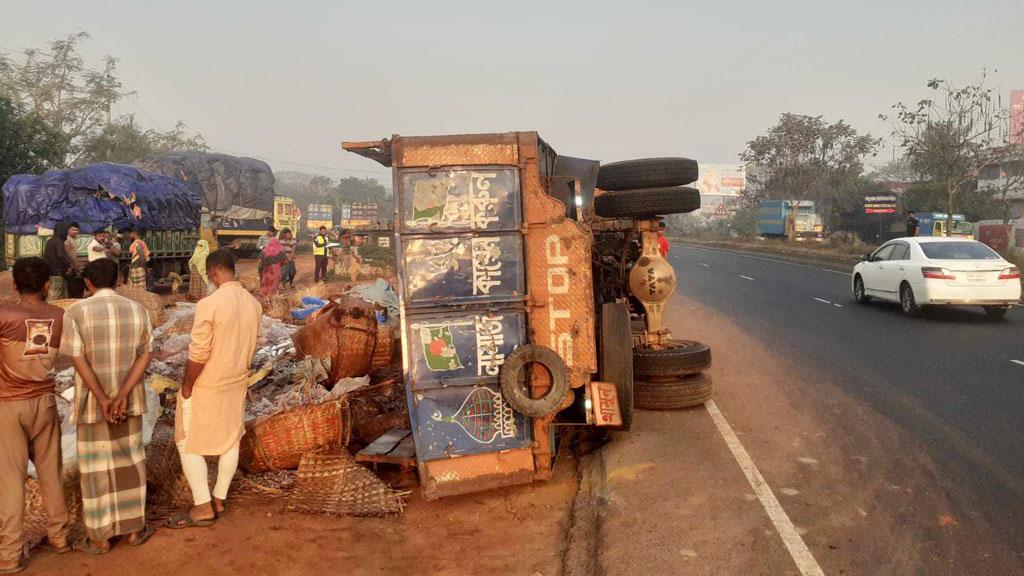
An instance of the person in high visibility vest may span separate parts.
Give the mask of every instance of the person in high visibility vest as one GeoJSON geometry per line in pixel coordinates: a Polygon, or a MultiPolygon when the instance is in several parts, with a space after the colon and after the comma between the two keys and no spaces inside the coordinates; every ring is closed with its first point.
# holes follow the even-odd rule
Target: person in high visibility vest
{"type": "Polygon", "coordinates": [[[315,267],[314,282],[326,281],[328,264],[327,247],[328,242],[327,229],[325,226],[320,226],[318,234],[314,236],[313,243],[313,252],[315,260],[315,267]]]}

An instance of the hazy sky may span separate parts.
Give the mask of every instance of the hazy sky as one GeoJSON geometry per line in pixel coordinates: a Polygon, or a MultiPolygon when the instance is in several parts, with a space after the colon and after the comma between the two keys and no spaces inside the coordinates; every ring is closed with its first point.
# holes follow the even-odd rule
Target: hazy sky
{"type": "Polygon", "coordinates": [[[999,69],[992,77],[1004,90],[1024,85],[1024,4],[1021,0],[929,1],[683,1],[647,2],[419,1],[194,1],[4,0],[0,9],[0,47],[10,53],[81,29],[93,34],[84,51],[91,64],[106,54],[119,58],[123,80],[139,97],[125,100],[114,112],[135,112],[141,125],[167,130],[179,119],[203,134],[215,150],[266,158],[274,168],[320,172],[336,178],[347,175],[388,175],[380,165],[340,150],[339,142],[402,135],[537,130],[559,153],[608,161],[655,155],[688,155],[704,162],[733,162],[746,143],[787,111],[849,120],[856,128],[885,136],[889,129],[875,117],[899,99],[914,101],[927,95],[923,84],[934,75],[969,82],[985,67],[999,69]],[[300,167],[282,161],[325,166],[331,170],[300,167]]]}

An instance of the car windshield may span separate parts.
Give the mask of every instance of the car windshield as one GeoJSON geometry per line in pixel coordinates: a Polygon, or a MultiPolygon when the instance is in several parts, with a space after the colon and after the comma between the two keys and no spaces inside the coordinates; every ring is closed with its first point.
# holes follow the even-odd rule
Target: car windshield
{"type": "Polygon", "coordinates": [[[1000,259],[999,255],[987,246],[977,242],[921,242],[920,246],[927,258],[935,260],[981,260],[1000,259]]]}

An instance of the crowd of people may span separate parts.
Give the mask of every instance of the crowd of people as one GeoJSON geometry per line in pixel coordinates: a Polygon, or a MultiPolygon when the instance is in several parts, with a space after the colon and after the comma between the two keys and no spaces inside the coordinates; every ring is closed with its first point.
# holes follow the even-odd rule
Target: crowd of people
{"type": "MultiPolygon", "coordinates": [[[[33,257],[17,259],[12,270],[18,302],[0,306],[0,574],[24,570],[22,523],[28,462],[33,462],[48,521],[46,549],[62,554],[76,549],[93,555],[109,552],[116,539],[133,547],[144,544],[154,532],[146,522],[146,466],[141,417],[147,410],[142,382],[151,355],[152,329],[145,307],[114,292],[120,269],[115,259],[99,256],[75,271],[87,296],[64,309],[46,302],[55,281],[65,282],[73,260],[63,245],[74,226],[63,228],[46,247],[46,258],[33,257]],[[70,418],[76,429],[77,465],[80,473],[82,518],[87,537],[75,544],[70,543],[68,506],[62,488],[60,420],[56,409],[54,367],[60,354],[69,357],[74,368],[74,399],[70,418]]],[[[207,251],[205,257],[192,256],[191,266],[216,289],[197,303],[185,376],[176,401],[175,438],[184,473],[192,491],[194,507],[167,521],[164,526],[176,529],[212,525],[227,506],[228,487],[238,465],[239,445],[243,433],[246,380],[256,346],[262,312],[261,304],[237,281],[234,256],[227,250],[207,251]],[[212,492],[207,479],[206,456],[218,457],[218,475],[212,492]]],[[[149,249],[133,234],[132,258],[147,259],[149,249]]],[[[99,236],[95,243],[109,257],[114,247],[99,236]]]]}
{"type": "MultiPolygon", "coordinates": [[[[85,284],[83,273],[86,264],[101,259],[119,260],[121,253],[121,246],[109,231],[103,230],[96,233],[86,249],[86,258],[80,258],[78,252],[78,241],[80,230],[78,223],[59,223],[44,247],[43,258],[49,269],[49,290],[46,300],[51,301],[69,298],[82,298],[85,292],[85,284]]],[[[146,289],[146,271],[151,255],[148,247],[137,230],[128,230],[130,260],[128,274],[128,281],[131,286],[146,289]]]]}

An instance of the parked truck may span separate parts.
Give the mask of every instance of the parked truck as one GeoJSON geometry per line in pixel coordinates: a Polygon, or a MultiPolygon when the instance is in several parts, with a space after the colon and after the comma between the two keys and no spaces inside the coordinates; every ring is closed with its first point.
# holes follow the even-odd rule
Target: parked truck
{"type": "MultiPolygon", "coordinates": [[[[7,237],[5,258],[9,261],[26,256],[41,256],[45,244],[58,223],[77,223],[81,231],[78,242],[79,258],[86,260],[86,248],[95,233],[101,230],[116,232],[134,228],[140,230],[151,252],[150,264],[153,278],[159,280],[173,272],[181,275],[188,274],[187,263],[199,238],[201,200],[182,180],[147,172],[131,166],[108,163],[101,163],[70,170],[51,170],[41,175],[23,174],[13,176],[3,184],[4,226],[7,237]]],[[[123,238],[122,263],[127,264],[128,255],[127,242],[123,238]]]]}
{"type": "Polygon", "coordinates": [[[321,226],[331,229],[333,226],[333,207],[329,204],[309,204],[306,211],[305,230],[310,237],[317,234],[321,226]]]}
{"type": "Polygon", "coordinates": [[[966,221],[966,217],[962,214],[953,214],[952,217],[953,224],[950,233],[946,233],[948,216],[946,213],[938,212],[929,212],[917,214],[917,218],[919,222],[918,236],[947,236],[956,237],[973,238],[974,234],[972,223],[966,221]]]}
{"type": "Polygon", "coordinates": [[[815,211],[815,205],[813,201],[805,200],[760,200],[756,228],[757,235],[767,237],[789,237],[792,229],[792,237],[799,241],[810,240],[821,241],[824,237],[822,219],[815,211]]]}
{"type": "Polygon", "coordinates": [[[202,201],[204,226],[209,232],[208,236],[221,246],[232,247],[241,255],[254,254],[258,237],[265,234],[269,227],[294,229],[297,222],[294,201],[290,198],[274,195],[274,175],[268,164],[256,159],[204,152],[172,152],[143,158],[135,163],[139,168],[183,180],[202,201]]]}

